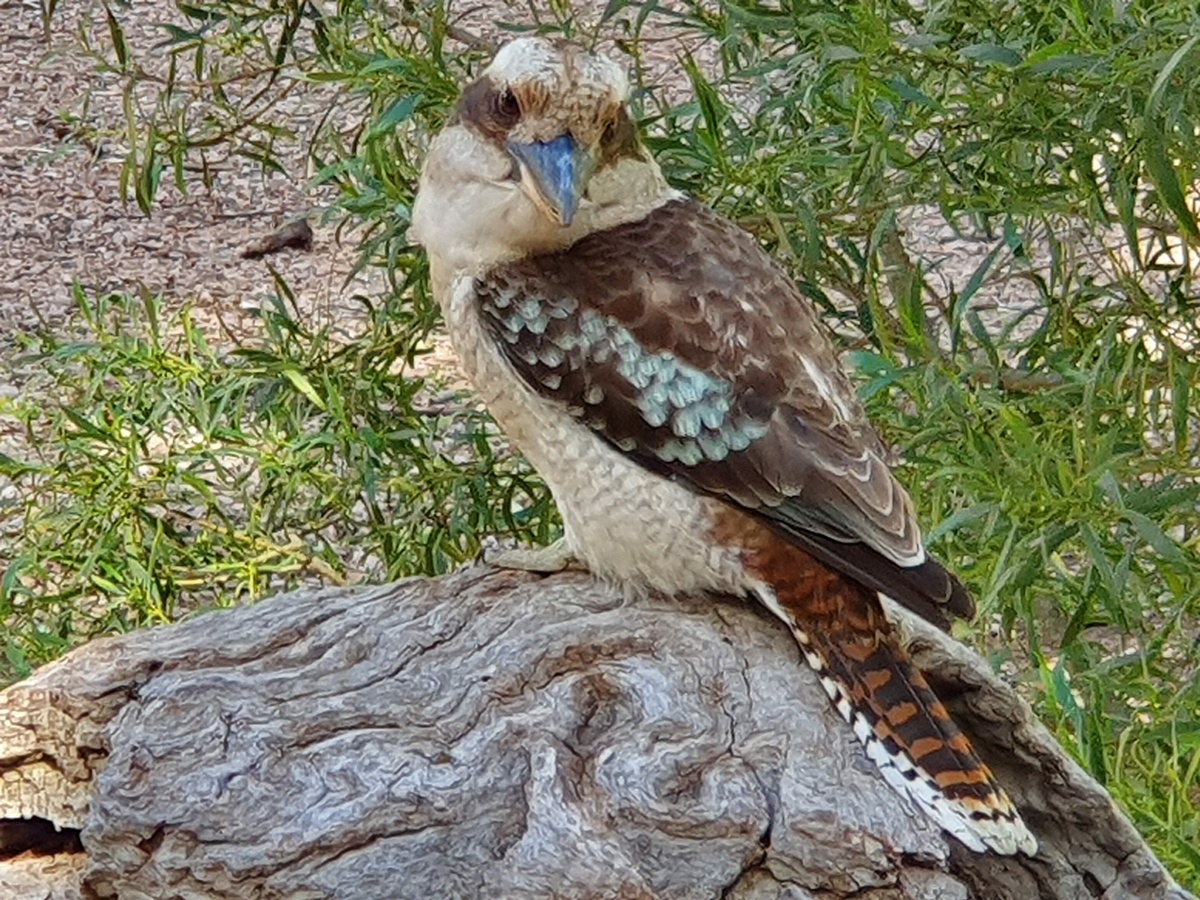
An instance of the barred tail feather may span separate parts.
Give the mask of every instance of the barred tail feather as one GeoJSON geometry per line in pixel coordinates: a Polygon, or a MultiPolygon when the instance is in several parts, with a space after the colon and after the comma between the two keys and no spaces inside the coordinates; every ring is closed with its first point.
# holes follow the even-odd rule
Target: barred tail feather
{"type": "Polygon", "coordinates": [[[801,629],[792,627],[807,660],[817,673],[821,684],[892,787],[909,796],[932,819],[974,851],[989,849],[1001,854],[1036,853],[1037,845],[1011,802],[931,689],[920,671],[914,668],[892,636],[880,640],[861,661],[854,658],[857,647],[849,651],[828,642],[810,639],[801,629]]]}
{"type": "Polygon", "coordinates": [[[853,730],[891,787],[912,799],[930,818],[972,850],[1004,854],[1037,853],[1037,844],[1010,800],[918,670],[908,658],[883,613],[878,594],[819,564],[803,578],[761,585],[760,599],[787,624],[832,702],[853,730]]]}

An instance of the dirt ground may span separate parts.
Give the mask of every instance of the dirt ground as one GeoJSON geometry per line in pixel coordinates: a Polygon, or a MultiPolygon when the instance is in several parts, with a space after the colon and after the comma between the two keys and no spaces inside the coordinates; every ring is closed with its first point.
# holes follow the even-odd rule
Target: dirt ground
{"type": "MultiPolygon", "coordinates": [[[[85,28],[106,44],[101,5],[87,0],[62,0],[48,40],[43,36],[39,0],[10,0],[0,21],[0,229],[7,243],[0,257],[0,349],[11,343],[13,333],[44,323],[56,328],[66,321],[73,306],[69,288],[74,279],[93,291],[128,290],[143,286],[172,298],[189,299],[215,314],[239,318],[273,292],[266,262],[240,259],[241,249],[287,220],[315,212],[331,197],[308,189],[309,168],[304,152],[306,141],[333,98],[321,85],[307,85],[296,96],[291,122],[300,140],[281,149],[284,173],[266,172],[247,160],[228,163],[218,172],[211,191],[196,182],[185,197],[165,183],[152,215],[144,215],[132,201],[123,202],[117,186],[124,150],[112,136],[124,131],[121,86],[116,76],[96,73],[77,45],[76,28],[85,28]]],[[[334,316],[352,293],[380,288],[369,275],[346,281],[355,257],[354,244],[338,245],[330,228],[317,227],[313,253],[282,253],[269,258],[308,308],[334,316]]],[[[978,259],[981,248],[964,241],[942,222],[910,221],[909,230],[921,234],[923,249],[941,259],[940,269],[978,259]]],[[[167,0],[140,0],[119,13],[133,47],[151,46],[162,32],[156,24],[179,15],[167,0]]],[[[665,43],[657,49],[666,78],[678,48],[665,43]]],[[[486,25],[486,9],[472,15],[476,25],[486,25]]]]}
{"type": "MultiPolygon", "coordinates": [[[[249,161],[231,161],[218,170],[211,192],[196,181],[185,197],[166,184],[152,215],[144,215],[132,201],[123,202],[117,185],[124,151],[110,136],[124,133],[121,85],[115,76],[99,74],[77,47],[74,32],[80,25],[96,33],[98,4],[65,0],[57,12],[48,45],[43,35],[38,0],[21,0],[0,15],[0,175],[0,230],[7,244],[0,258],[0,348],[13,332],[43,323],[60,327],[73,308],[69,287],[74,279],[93,291],[128,290],[142,285],[169,297],[195,300],[201,308],[236,316],[263,300],[273,289],[266,262],[240,259],[239,250],[287,220],[309,214],[326,199],[307,190],[308,172],[303,152],[305,140],[331,99],[316,85],[298,102],[292,122],[301,140],[282,149],[283,173],[265,172],[249,161]]],[[[355,247],[337,245],[330,230],[318,227],[314,253],[280,253],[269,260],[310,306],[332,310],[353,291],[371,289],[368,279],[345,280],[355,257],[355,247]]],[[[171,18],[174,4],[160,0],[141,0],[120,13],[134,46],[150,46],[161,32],[154,23],[171,18]]]]}

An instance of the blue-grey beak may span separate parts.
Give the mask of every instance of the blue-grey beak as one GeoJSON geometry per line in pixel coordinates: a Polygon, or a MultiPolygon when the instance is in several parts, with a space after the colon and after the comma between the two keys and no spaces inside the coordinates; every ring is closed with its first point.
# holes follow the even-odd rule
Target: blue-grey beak
{"type": "Polygon", "coordinates": [[[519,142],[509,139],[506,147],[520,167],[523,187],[541,211],[558,224],[565,226],[572,222],[592,168],[590,158],[568,133],[548,141],[519,142]]]}

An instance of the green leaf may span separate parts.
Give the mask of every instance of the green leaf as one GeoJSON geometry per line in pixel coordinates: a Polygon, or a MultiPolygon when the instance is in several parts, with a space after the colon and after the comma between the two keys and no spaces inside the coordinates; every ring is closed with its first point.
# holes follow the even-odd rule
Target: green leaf
{"type": "Polygon", "coordinates": [[[604,10],[601,15],[600,20],[601,24],[607,22],[632,4],[633,0],[608,0],[604,10]]]}
{"type": "Polygon", "coordinates": [[[1058,40],[1032,51],[1023,61],[1021,67],[1026,68],[1065,54],[1073,52],[1076,46],[1074,42],[1063,40],[1058,40]]]}
{"type": "Polygon", "coordinates": [[[922,91],[912,85],[902,77],[889,78],[885,83],[900,99],[937,112],[944,112],[945,108],[940,102],[932,98],[922,91]]]}
{"type": "Polygon", "coordinates": [[[325,411],[326,405],[309,380],[302,372],[293,368],[286,368],[282,370],[283,376],[289,380],[298,391],[320,410],[325,411]]]}
{"type": "Polygon", "coordinates": [[[123,71],[127,69],[129,58],[129,51],[121,25],[106,3],[105,12],[110,36],[120,69],[123,71]]]}
{"type": "Polygon", "coordinates": [[[853,351],[850,355],[853,364],[858,372],[869,377],[869,380],[859,387],[859,397],[865,401],[879,392],[889,387],[904,375],[904,370],[897,367],[881,355],[868,351],[853,351]]]}
{"type": "Polygon", "coordinates": [[[1181,360],[1173,358],[1174,369],[1171,392],[1172,410],[1172,421],[1175,440],[1175,449],[1180,453],[1184,452],[1191,438],[1189,426],[1192,414],[1190,403],[1193,387],[1192,367],[1181,360]]]}
{"type": "Polygon", "coordinates": [[[1000,251],[1005,248],[1003,244],[999,244],[987,253],[974,270],[963,290],[956,298],[951,311],[951,335],[952,349],[957,347],[963,314],[968,304],[982,285],[991,267],[1000,251]]]}
{"type": "Polygon", "coordinates": [[[1019,53],[1007,47],[988,42],[981,42],[964,47],[959,53],[962,58],[975,62],[993,63],[1008,67],[1018,66],[1022,61],[1019,53]]]}
{"type": "Polygon", "coordinates": [[[410,118],[414,110],[424,99],[422,94],[417,93],[409,95],[398,100],[392,104],[381,114],[372,123],[367,133],[367,139],[373,139],[385,134],[389,134],[394,131],[397,126],[410,118]]]}
{"type": "Polygon", "coordinates": [[[1122,499],[1122,506],[1148,516],[1161,516],[1169,510],[1188,511],[1200,500],[1200,484],[1185,485],[1176,487],[1177,479],[1172,476],[1168,476],[1155,483],[1144,487],[1133,487],[1126,491],[1122,499]]]}
{"type": "Polygon", "coordinates": [[[1144,121],[1143,140],[1146,170],[1159,195],[1183,232],[1194,239],[1200,239],[1200,226],[1187,203],[1178,173],[1167,153],[1167,140],[1157,123],[1148,118],[1144,121]]]}
{"type": "Polygon", "coordinates": [[[161,179],[163,166],[158,154],[158,133],[154,123],[150,122],[145,127],[145,142],[142,155],[142,166],[134,185],[135,199],[142,212],[149,215],[153,205],[161,179]]]}
{"type": "Polygon", "coordinates": [[[1047,74],[1066,73],[1091,69],[1102,63],[1104,59],[1095,55],[1077,54],[1064,54],[1042,60],[1026,67],[1026,71],[1032,74],[1047,74]]]}
{"type": "Polygon", "coordinates": [[[833,45],[825,48],[824,57],[826,62],[854,61],[862,58],[863,54],[858,50],[853,47],[844,45],[833,45]]]}
{"type": "Polygon", "coordinates": [[[1196,871],[1200,872],[1200,851],[1193,842],[1194,838],[1186,836],[1182,836],[1177,833],[1171,833],[1171,840],[1177,852],[1182,856],[1187,859],[1189,863],[1196,871]]]}
{"type": "Polygon", "coordinates": [[[1043,571],[1047,559],[1054,554],[1064,542],[1078,532],[1078,524],[1071,524],[1047,526],[1038,537],[1029,543],[1028,554],[1011,579],[1010,585],[1013,590],[1019,590],[1029,587],[1043,571]]]}
{"type": "Polygon", "coordinates": [[[1189,52],[1200,42],[1200,34],[1195,34],[1180,47],[1172,55],[1153,83],[1146,106],[1146,112],[1147,118],[1154,118],[1158,115],[1166,89],[1173,75],[1189,52]]]}
{"type": "Polygon", "coordinates": [[[60,0],[42,0],[42,15],[43,37],[48,45],[51,38],[51,29],[52,21],[60,0]]]}
{"type": "Polygon", "coordinates": [[[0,451],[0,474],[15,481],[19,476],[43,471],[42,467],[26,463],[0,451]]]}
{"type": "Polygon", "coordinates": [[[969,524],[994,514],[999,508],[998,504],[988,502],[975,505],[959,511],[942,520],[925,535],[925,544],[932,544],[944,535],[953,533],[969,524]]]}
{"type": "Polygon", "coordinates": [[[723,0],[721,7],[731,19],[760,32],[769,33],[789,33],[794,25],[791,15],[783,11],[766,9],[762,7],[750,8],[728,0],[723,0]]]}
{"type": "Polygon", "coordinates": [[[211,9],[197,6],[176,0],[176,6],[179,11],[187,17],[199,21],[210,22],[221,21],[227,17],[219,11],[219,7],[211,9]]]}
{"type": "Polygon", "coordinates": [[[7,616],[12,612],[12,600],[16,589],[19,583],[19,577],[23,569],[28,563],[28,558],[17,558],[7,565],[0,580],[0,615],[7,616]]]}
{"type": "Polygon", "coordinates": [[[1186,565],[1187,560],[1177,543],[1167,536],[1156,522],[1141,513],[1125,508],[1122,515],[1134,528],[1138,535],[1163,558],[1177,565],[1186,565]]]}

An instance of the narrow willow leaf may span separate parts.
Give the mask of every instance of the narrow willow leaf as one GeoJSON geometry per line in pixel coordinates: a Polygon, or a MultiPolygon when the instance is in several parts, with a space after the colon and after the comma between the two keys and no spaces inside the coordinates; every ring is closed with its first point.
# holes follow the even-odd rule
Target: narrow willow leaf
{"type": "Polygon", "coordinates": [[[1187,560],[1177,543],[1167,536],[1157,522],[1142,514],[1132,510],[1127,509],[1122,512],[1123,517],[1130,523],[1141,538],[1163,558],[1175,564],[1186,565],[1187,560]]]}
{"type": "Polygon", "coordinates": [[[959,53],[962,58],[976,62],[992,63],[1014,68],[1022,62],[1020,54],[1010,48],[987,42],[981,42],[964,47],[959,53]]]}
{"type": "Polygon", "coordinates": [[[1191,415],[1190,401],[1193,388],[1192,368],[1181,360],[1174,359],[1174,375],[1172,387],[1172,419],[1176,450],[1181,453],[1185,450],[1191,437],[1189,426],[1191,415]]]}
{"type": "Polygon", "coordinates": [[[298,391],[320,410],[325,411],[326,405],[317,392],[308,378],[299,370],[292,368],[286,368],[282,370],[283,376],[288,379],[298,391]]]}
{"type": "Polygon", "coordinates": [[[951,337],[952,347],[957,347],[959,340],[963,315],[968,304],[982,285],[999,252],[1003,249],[1004,244],[999,244],[986,255],[973,272],[963,290],[956,299],[951,311],[951,337]]]}
{"type": "Polygon", "coordinates": [[[1000,507],[994,503],[988,502],[979,504],[957,512],[942,520],[925,535],[925,543],[930,545],[944,535],[953,533],[969,524],[989,516],[996,512],[1000,507]]]}
{"type": "Polygon", "coordinates": [[[128,68],[129,52],[123,30],[118,20],[106,3],[105,8],[106,18],[111,40],[115,51],[119,67],[123,72],[128,68]]]}
{"type": "Polygon", "coordinates": [[[382,135],[390,134],[399,125],[408,120],[414,111],[424,98],[422,94],[411,94],[393,103],[371,123],[366,135],[367,140],[375,139],[382,135]]]}
{"type": "Polygon", "coordinates": [[[1146,113],[1148,118],[1156,117],[1161,107],[1168,83],[1187,55],[1200,41],[1200,33],[1188,39],[1170,58],[1155,80],[1146,105],[1146,113]]]}
{"type": "Polygon", "coordinates": [[[1143,144],[1145,151],[1144,161],[1148,175],[1160,196],[1182,231],[1192,238],[1200,240],[1200,227],[1193,212],[1187,203],[1177,170],[1168,155],[1166,137],[1156,123],[1147,119],[1144,127],[1143,144]]]}
{"type": "Polygon", "coordinates": [[[42,15],[43,37],[48,44],[51,34],[52,20],[59,4],[59,0],[42,0],[42,15]]]}

